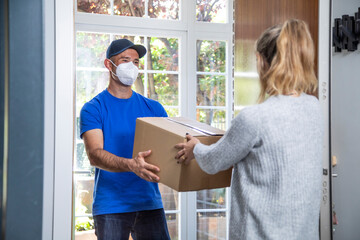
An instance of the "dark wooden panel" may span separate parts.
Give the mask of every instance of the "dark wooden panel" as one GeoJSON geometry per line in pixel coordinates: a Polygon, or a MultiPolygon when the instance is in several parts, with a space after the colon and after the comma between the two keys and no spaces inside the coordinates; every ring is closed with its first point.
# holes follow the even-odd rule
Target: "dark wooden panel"
{"type": "MultiPolygon", "coordinates": [[[[317,53],[318,40],[318,0],[235,0],[235,36],[236,40],[256,40],[265,29],[273,25],[281,23],[288,19],[293,18],[304,20],[309,26],[312,37],[314,41],[316,53],[317,53]]],[[[315,62],[317,66],[317,54],[316,55],[315,62]]]]}

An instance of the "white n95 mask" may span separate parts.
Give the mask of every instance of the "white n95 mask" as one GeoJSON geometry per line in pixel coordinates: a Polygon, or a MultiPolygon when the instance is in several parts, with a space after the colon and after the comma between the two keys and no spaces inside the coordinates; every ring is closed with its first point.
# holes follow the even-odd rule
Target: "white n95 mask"
{"type": "MultiPolygon", "coordinates": [[[[110,61],[116,68],[116,76],[120,82],[124,84],[124,85],[131,86],[135,81],[138,75],[138,70],[137,66],[134,65],[133,62],[129,62],[120,64],[117,66],[110,60],[110,61]]],[[[111,74],[115,75],[111,70],[111,74]]]]}

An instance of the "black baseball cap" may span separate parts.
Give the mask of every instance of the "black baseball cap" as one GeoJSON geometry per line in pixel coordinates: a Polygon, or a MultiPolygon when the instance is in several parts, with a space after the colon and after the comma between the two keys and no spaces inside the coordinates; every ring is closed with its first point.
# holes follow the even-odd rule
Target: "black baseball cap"
{"type": "Polygon", "coordinates": [[[136,50],[139,55],[139,58],[141,58],[145,55],[147,51],[145,47],[141,45],[135,45],[134,43],[127,39],[119,39],[112,41],[112,42],[108,48],[106,54],[106,58],[108,58],[108,59],[115,55],[119,54],[128,49],[132,49],[136,50]]]}

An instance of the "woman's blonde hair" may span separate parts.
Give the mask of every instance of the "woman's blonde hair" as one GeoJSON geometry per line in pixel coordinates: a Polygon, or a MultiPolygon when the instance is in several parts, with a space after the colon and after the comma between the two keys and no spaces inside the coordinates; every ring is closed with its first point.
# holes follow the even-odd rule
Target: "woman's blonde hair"
{"type": "Polygon", "coordinates": [[[259,73],[261,86],[261,90],[259,98],[259,102],[264,101],[266,94],[271,95],[287,95],[293,93],[294,91],[298,94],[305,93],[314,95],[316,94],[318,82],[314,70],[314,45],[307,24],[300,20],[292,19],[287,21],[281,26],[277,25],[267,29],[260,37],[257,41],[256,45],[256,49],[260,56],[260,66],[259,73]]]}

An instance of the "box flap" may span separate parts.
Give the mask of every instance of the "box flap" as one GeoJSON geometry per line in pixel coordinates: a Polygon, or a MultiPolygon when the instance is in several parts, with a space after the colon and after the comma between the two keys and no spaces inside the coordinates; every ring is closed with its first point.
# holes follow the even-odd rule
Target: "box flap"
{"type": "Polygon", "coordinates": [[[188,118],[182,117],[169,117],[168,120],[172,121],[187,127],[191,128],[195,130],[203,133],[207,135],[216,136],[220,136],[224,135],[225,131],[222,130],[211,126],[204,123],[199,122],[188,118]]]}
{"type": "Polygon", "coordinates": [[[142,118],[138,118],[139,121],[143,121],[162,129],[168,131],[170,128],[172,133],[184,137],[188,133],[194,136],[222,136],[225,132],[225,131],[215,128],[204,123],[201,123],[191,119],[183,117],[170,117],[166,118],[156,117],[146,117],[142,118]]]}

